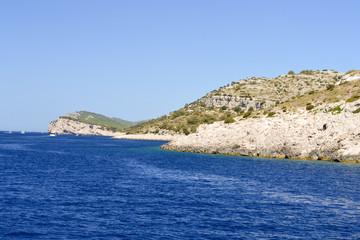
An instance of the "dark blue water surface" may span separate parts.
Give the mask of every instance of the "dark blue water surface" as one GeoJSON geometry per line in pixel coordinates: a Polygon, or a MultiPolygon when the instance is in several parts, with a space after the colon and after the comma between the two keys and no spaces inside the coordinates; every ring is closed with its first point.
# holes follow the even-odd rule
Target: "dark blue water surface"
{"type": "Polygon", "coordinates": [[[350,164],[315,161],[285,160],[197,154],[166,151],[158,147],[165,142],[124,140],[116,140],[105,137],[81,136],[60,136],[52,137],[40,134],[8,134],[1,132],[0,140],[0,238],[5,239],[330,239],[360,239],[360,164],[350,164]]]}

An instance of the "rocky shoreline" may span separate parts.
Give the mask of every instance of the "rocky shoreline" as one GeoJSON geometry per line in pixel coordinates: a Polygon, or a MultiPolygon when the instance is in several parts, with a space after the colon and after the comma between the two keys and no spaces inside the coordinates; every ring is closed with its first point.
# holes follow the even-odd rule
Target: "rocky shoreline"
{"type": "Polygon", "coordinates": [[[355,104],[356,106],[360,103],[346,104],[341,113],[337,114],[323,112],[315,114],[304,111],[300,111],[294,114],[283,114],[279,116],[270,118],[266,117],[247,119],[230,124],[219,122],[209,125],[201,125],[198,129],[197,133],[186,136],[179,136],[170,142],[162,146],[163,149],[178,151],[219,154],[224,154],[246,156],[316,160],[325,160],[343,162],[355,162],[360,163],[360,115],[351,112],[355,104]]]}
{"type": "Polygon", "coordinates": [[[278,113],[273,117],[264,116],[243,119],[238,117],[234,123],[227,124],[219,121],[212,124],[203,124],[198,127],[197,132],[188,135],[172,134],[128,134],[103,130],[100,126],[92,125],[62,118],[49,124],[49,132],[60,134],[95,135],[109,136],[115,139],[150,140],[159,141],[170,141],[161,147],[167,150],[230,155],[300,159],[337,161],[342,162],[353,162],[360,163],[360,115],[353,112],[360,107],[360,100],[348,103],[344,101],[322,106],[315,111],[308,111],[304,109],[299,109],[295,112],[278,113]],[[336,106],[341,106],[337,112],[331,111],[336,106]]]}

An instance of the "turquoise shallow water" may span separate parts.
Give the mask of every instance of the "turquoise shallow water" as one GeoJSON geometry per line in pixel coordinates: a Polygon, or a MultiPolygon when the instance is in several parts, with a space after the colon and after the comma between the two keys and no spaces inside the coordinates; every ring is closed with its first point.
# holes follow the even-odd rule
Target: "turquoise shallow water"
{"type": "Polygon", "coordinates": [[[159,149],[163,142],[149,141],[115,140],[105,137],[75,136],[62,136],[52,137],[40,134],[7,134],[0,131],[0,238],[7,239],[330,239],[360,239],[360,164],[255,158],[173,152],[159,149]]]}

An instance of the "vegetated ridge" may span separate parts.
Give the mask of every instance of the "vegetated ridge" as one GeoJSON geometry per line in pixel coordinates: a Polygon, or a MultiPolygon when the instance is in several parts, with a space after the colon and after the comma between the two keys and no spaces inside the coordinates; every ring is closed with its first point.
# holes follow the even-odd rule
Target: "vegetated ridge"
{"type": "Polygon", "coordinates": [[[299,109],[306,108],[309,110],[313,107],[324,104],[338,102],[347,99],[348,94],[357,94],[357,88],[352,89],[350,85],[346,86],[340,86],[359,78],[360,78],[360,71],[353,70],[346,73],[343,73],[332,70],[325,70],[319,71],[305,70],[296,75],[292,70],[287,74],[279,76],[275,78],[253,77],[231,83],[207,94],[203,97],[191,103],[176,111],[158,118],[142,122],[122,130],[129,134],[153,133],[158,134],[185,134],[196,133],[198,126],[202,124],[211,124],[217,121],[222,121],[226,123],[231,123],[249,118],[258,118],[261,116],[267,116],[272,117],[280,112],[287,113],[295,112],[299,109]]]}
{"type": "Polygon", "coordinates": [[[128,133],[149,132],[166,135],[177,134],[170,142],[162,146],[164,149],[195,152],[282,158],[360,162],[360,113],[360,71],[353,70],[346,73],[342,73],[331,70],[316,71],[306,70],[296,74],[291,71],[287,74],[272,79],[262,78],[250,78],[233,83],[212,92],[179,110],[159,118],[136,125],[127,129],[128,133]]]}
{"type": "Polygon", "coordinates": [[[53,121],[49,124],[48,131],[52,133],[65,134],[72,134],[95,135],[113,135],[112,133],[119,131],[126,127],[132,126],[136,124],[136,122],[127,121],[119,118],[115,118],[107,117],[103,115],[91,112],[85,111],[80,111],[73,113],[69,113],[65,116],[60,116],[57,120],[53,121]]]}

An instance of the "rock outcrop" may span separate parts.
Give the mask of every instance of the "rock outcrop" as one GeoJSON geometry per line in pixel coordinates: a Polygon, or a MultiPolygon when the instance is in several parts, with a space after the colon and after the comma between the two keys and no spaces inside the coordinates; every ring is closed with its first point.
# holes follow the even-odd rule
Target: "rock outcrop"
{"type": "Polygon", "coordinates": [[[229,124],[221,122],[216,122],[210,125],[200,125],[196,133],[185,136],[180,136],[162,147],[169,150],[238,155],[302,159],[343,161],[360,162],[360,114],[353,113],[354,109],[359,109],[360,105],[360,101],[349,103],[344,103],[340,113],[328,112],[325,111],[332,106],[324,106],[323,111],[315,114],[304,110],[300,110],[295,113],[284,113],[273,117],[249,118],[229,124]]]}
{"type": "Polygon", "coordinates": [[[93,125],[81,122],[60,117],[56,120],[52,122],[48,125],[48,131],[49,133],[58,134],[65,134],[84,135],[96,135],[111,136],[115,136],[114,132],[103,130],[101,126],[93,125]]]}
{"type": "Polygon", "coordinates": [[[274,104],[272,101],[261,101],[253,100],[248,98],[244,98],[231,96],[209,96],[211,97],[206,97],[204,101],[207,106],[220,107],[225,106],[231,109],[236,107],[240,107],[246,110],[247,110],[251,107],[254,109],[266,108],[269,107],[274,104]]]}

